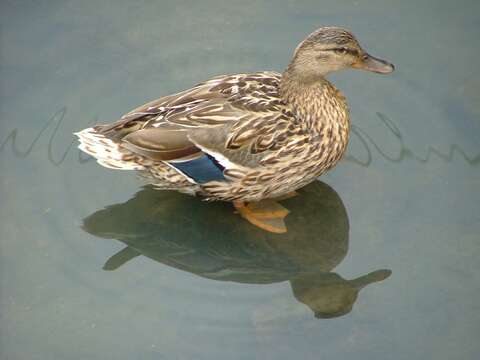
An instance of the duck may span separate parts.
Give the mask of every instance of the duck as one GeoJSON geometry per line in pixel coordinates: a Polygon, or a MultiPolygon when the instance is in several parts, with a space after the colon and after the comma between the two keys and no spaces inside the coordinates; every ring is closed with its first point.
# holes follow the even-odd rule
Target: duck
{"type": "Polygon", "coordinates": [[[351,31],[340,27],[321,27],[309,35],[296,47],[291,60],[283,72],[267,71],[222,75],[202,82],[185,91],[161,97],[129,112],[113,123],[90,127],[74,134],[79,138],[79,149],[95,158],[99,164],[107,168],[119,170],[133,170],[158,190],[172,190],[200,197],[208,201],[230,201],[240,216],[259,228],[274,233],[286,233],[285,217],[290,212],[278,202],[296,195],[296,190],[312,182],[338,163],[346,151],[350,130],[350,115],[345,96],[325,77],[334,72],[351,68],[386,74],[394,70],[393,64],[373,56],[365,51],[351,31]]]}

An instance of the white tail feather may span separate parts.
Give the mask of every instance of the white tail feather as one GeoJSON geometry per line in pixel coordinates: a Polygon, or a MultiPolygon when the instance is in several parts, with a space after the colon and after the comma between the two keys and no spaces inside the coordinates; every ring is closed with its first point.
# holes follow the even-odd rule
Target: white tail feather
{"type": "Polygon", "coordinates": [[[107,138],[103,135],[98,133],[94,128],[88,128],[74,134],[80,139],[79,149],[97,159],[97,162],[102,166],[113,169],[128,170],[145,170],[144,166],[137,163],[130,159],[126,160],[128,154],[128,150],[123,149],[119,144],[107,138]]]}

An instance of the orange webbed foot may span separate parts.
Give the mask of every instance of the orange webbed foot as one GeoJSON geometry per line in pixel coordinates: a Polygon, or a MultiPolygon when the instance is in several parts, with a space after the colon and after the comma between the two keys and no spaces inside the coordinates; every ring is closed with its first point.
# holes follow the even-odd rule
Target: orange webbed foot
{"type": "Polygon", "coordinates": [[[274,233],[286,233],[287,229],[284,220],[284,218],[288,215],[289,211],[274,200],[269,199],[258,202],[247,203],[240,201],[234,201],[233,203],[240,215],[254,225],[264,230],[274,233]]]}

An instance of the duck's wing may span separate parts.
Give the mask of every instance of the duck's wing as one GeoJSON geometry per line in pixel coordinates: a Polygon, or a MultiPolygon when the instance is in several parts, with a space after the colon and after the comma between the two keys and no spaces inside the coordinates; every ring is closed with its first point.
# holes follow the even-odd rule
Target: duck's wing
{"type": "MultiPolygon", "coordinates": [[[[260,72],[262,73],[227,75],[218,77],[200,84],[186,91],[153,101],[128,113],[117,122],[110,125],[97,126],[96,130],[111,139],[119,141],[122,146],[133,152],[152,159],[173,162],[205,153],[227,171],[264,165],[275,161],[275,157],[271,153],[283,147],[300,128],[294,124],[295,119],[280,98],[278,92],[281,75],[274,72],[260,72]]],[[[295,141],[304,140],[296,136],[295,141]]]]}

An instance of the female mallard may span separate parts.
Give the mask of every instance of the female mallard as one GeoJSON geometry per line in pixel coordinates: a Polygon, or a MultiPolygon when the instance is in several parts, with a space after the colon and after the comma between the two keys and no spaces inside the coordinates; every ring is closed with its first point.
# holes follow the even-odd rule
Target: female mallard
{"type": "Polygon", "coordinates": [[[290,63],[284,73],[264,72],[220,76],[199,84],[188,90],[150,102],[124,115],[119,121],[86,129],[76,134],[80,140],[80,149],[96,158],[101,165],[114,169],[137,170],[159,189],[175,190],[213,200],[232,201],[242,216],[257,226],[273,232],[286,232],[283,218],[289,212],[271,199],[283,197],[314,180],[337,163],[345,152],[349,136],[349,115],[345,97],[324,77],[331,72],[352,67],[380,73],[391,73],[394,65],[368,55],[349,31],[336,27],[323,27],[309,35],[297,48],[290,63]]]}

